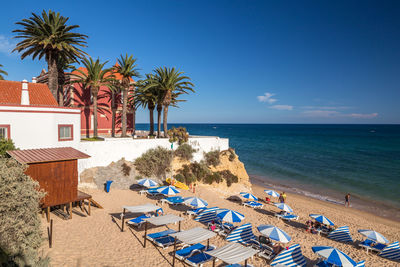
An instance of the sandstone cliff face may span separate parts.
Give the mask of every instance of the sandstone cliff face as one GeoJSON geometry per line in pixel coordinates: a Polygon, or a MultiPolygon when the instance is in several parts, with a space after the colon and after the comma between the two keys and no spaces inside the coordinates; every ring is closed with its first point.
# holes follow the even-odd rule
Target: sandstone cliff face
{"type": "MultiPolygon", "coordinates": [[[[220,164],[216,166],[210,166],[209,169],[214,172],[229,170],[232,174],[236,175],[239,179],[238,183],[233,183],[229,188],[225,181],[218,183],[214,183],[210,185],[197,182],[200,186],[211,187],[220,194],[224,196],[228,196],[233,194],[237,194],[243,191],[247,191],[251,190],[251,185],[250,180],[244,165],[239,159],[237,155],[231,150],[222,151],[219,156],[220,160],[220,164]],[[231,161],[230,156],[233,152],[234,157],[231,161]]],[[[191,163],[186,160],[182,160],[179,158],[175,158],[172,162],[172,169],[175,174],[181,169],[183,165],[191,163]]]]}

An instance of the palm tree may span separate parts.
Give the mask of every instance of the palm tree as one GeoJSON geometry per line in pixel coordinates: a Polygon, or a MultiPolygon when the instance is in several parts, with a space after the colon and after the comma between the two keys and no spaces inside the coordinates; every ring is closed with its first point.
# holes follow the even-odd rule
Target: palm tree
{"type": "Polygon", "coordinates": [[[1,63],[0,66],[0,80],[4,80],[4,76],[2,75],[7,75],[9,74],[5,71],[1,69],[3,66],[1,63]]]}
{"type": "Polygon", "coordinates": [[[163,91],[161,102],[157,106],[157,111],[161,110],[160,106],[162,105],[163,111],[163,119],[164,137],[168,137],[167,129],[168,131],[167,122],[168,110],[169,106],[175,102],[177,97],[181,94],[187,94],[189,91],[194,92],[193,88],[194,86],[189,77],[182,75],[185,73],[179,71],[173,67],[174,68],[160,67],[154,70],[154,78],[150,81],[152,81],[146,88],[157,88],[163,91]]]}
{"type": "Polygon", "coordinates": [[[151,74],[146,74],[146,79],[144,80],[139,80],[137,83],[137,89],[134,97],[130,99],[130,100],[136,108],[140,106],[144,108],[148,108],[149,112],[150,131],[149,135],[152,136],[154,135],[154,110],[156,106],[158,98],[159,93],[156,88],[153,88],[146,90],[146,86],[150,83],[152,78],[151,74]]]}
{"type": "Polygon", "coordinates": [[[121,103],[121,84],[116,80],[112,82],[112,84],[109,91],[105,91],[105,92],[104,96],[108,97],[110,103],[112,114],[112,125],[111,136],[115,138],[115,129],[117,121],[116,114],[118,107],[118,103],[121,103]]]}
{"type": "Polygon", "coordinates": [[[89,59],[85,58],[81,61],[85,68],[86,68],[86,72],[77,68],[76,71],[80,74],[76,75],[77,80],[73,81],[82,84],[86,90],[90,90],[93,101],[94,131],[94,137],[97,138],[98,136],[97,121],[97,114],[98,107],[97,102],[98,98],[98,94],[100,90],[100,87],[104,86],[110,88],[112,84],[115,79],[113,74],[111,74],[111,69],[103,68],[109,61],[101,62],[98,58],[95,62],[91,57],[89,59]]]}
{"type": "Polygon", "coordinates": [[[23,28],[12,31],[18,35],[15,38],[23,39],[16,46],[13,51],[22,52],[21,59],[31,55],[34,60],[37,56],[39,60],[44,57],[48,65],[48,73],[49,77],[48,82],[49,87],[52,92],[55,99],[57,99],[58,85],[58,77],[59,71],[57,67],[57,63],[60,58],[67,62],[72,61],[76,61],[86,53],[80,49],[86,46],[86,35],[81,34],[71,31],[80,27],[77,25],[67,25],[68,17],[64,17],[50,10],[47,12],[43,9],[41,16],[33,13],[31,17],[15,23],[23,28]]]}
{"type": "MultiPolygon", "coordinates": [[[[140,77],[136,63],[137,59],[136,59],[131,55],[126,54],[125,56],[121,55],[117,62],[118,63],[114,68],[114,72],[122,76],[122,80],[121,81],[123,97],[122,118],[122,137],[126,137],[127,125],[127,115],[128,93],[133,82],[132,77],[140,77]]],[[[135,109],[133,106],[133,118],[135,121],[135,109]]],[[[133,121],[133,135],[135,132],[135,124],[133,121]]],[[[135,89],[133,85],[133,96],[135,93],[135,89]]]]}

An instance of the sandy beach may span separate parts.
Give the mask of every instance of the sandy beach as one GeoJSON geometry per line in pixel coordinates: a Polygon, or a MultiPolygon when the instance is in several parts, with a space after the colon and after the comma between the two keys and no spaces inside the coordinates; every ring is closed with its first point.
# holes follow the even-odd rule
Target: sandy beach
{"type": "MultiPolygon", "coordinates": [[[[92,195],[94,199],[102,205],[104,209],[92,208],[92,216],[84,216],[79,208],[74,208],[73,220],[65,220],[58,216],[52,215],[54,222],[53,246],[50,250],[46,241],[43,245],[43,254],[51,257],[51,266],[171,266],[172,260],[171,252],[173,248],[162,249],[148,243],[147,247],[143,249],[143,239],[144,229],[139,230],[128,227],[122,233],[120,229],[121,222],[119,218],[123,205],[138,205],[146,203],[156,203],[157,201],[130,190],[112,190],[108,193],[95,189],[84,189],[84,191],[92,195]]],[[[291,244],[299,243],[308,262],[308,266],[313,266],[317,259],[317,255],[312,252],[311,247],[317,245],[324,245],[336,247],[346,253],[356,261],[365,260],[367,266],[398,266],[398,263],[384,259],[372,253],[366,254],[365,250],[357,249],[354,244],[344,244],[316,235],[305,232],[304,225],[310,213],[322,213],[335,222],[337,226],[349,225],[351,234],[356,242],[363,238],[356,230],[361,229],[374,229],[386,236],[391,242],[400,240],[400,223],[379,217],[357,210],[293,194],[288,194],[287,202],[300,217],[299,221],[287,223],[277,219],[271,214],[279,210],[271,205],[265,204],[263,210],[254,210],[233,202],[226,200],[226,196],[203,186],[199,186],[195,195],[208,201],[209,205],[232,209],[242,213],[246,216],[244,223],[251,223],[255,227],[260,224],[273,224],[287,232],[292,238],[291,244]]],[[[166,214],[182,214],[187,206],[170,206],[166,204],[162,206],[166,214]]],[[[203,225],[186,216],[181,226],[184,230],[203,225]]],[[[249,263],[258,266],[268,266],[267,262],[255,256],[249,263]]],[[[228,243],[218,236],[210,240],[210,243],[219,247],[228,243]]],[[[259,197],[265,198],[265,194],[260,186],[253,186],[253,193],[259,197]]],[[[165,230],[166,226],[157,228],[150,228],[149,233],[165,230]]],[[[47,221],[43,218],[43,230],[46,234],[47,221]]],[[[185,196],[194,195],[187,191],[183,191],[180,195],[185,196]]],[[[178,229],[178,225],[169,225],[169,228],[178,229]]],[[[175,266],[184,266],[179,260],[175,266]]],[[[254,229],[254,233],[258,236],[258,231],[254,229]]],[[[213,266],[211,262],[204,266],[213,266]]],[[[219,261],[217,266],[222,265],[219,261]]]]}

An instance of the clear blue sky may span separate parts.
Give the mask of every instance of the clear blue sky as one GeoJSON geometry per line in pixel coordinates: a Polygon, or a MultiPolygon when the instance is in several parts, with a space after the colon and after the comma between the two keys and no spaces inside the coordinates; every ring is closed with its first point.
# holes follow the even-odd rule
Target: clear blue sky
{"type": "MultiPolygon", "coordinates": [[[[196,85],[196,93],[185,98],[189,101],[182,104],[180,109],[170,109],[169,122],[279,123],[400,123],[400,1],[197,1],[50,1],[14,1],[3,2],[0,20],[0,62],[9,73],[7,79],[16,80],[29,79],[47,67],[44,61],[20,60],[18,53],[8,53],[16,42],[11,31],[16,28],[15,22],[30,16],[31,12],[52,9],[70,17],[70,24],[80,24],[80,32],[89,35],[87,51],[91,56],[110,61],[110,67],[121,53],[133,54],[137,59],[142,74],[147,73],[157,66],[174,66],[186,72],[196,85]]],[[[147,112],[138,111],[137,122],[148,122],[147,112]]]]}

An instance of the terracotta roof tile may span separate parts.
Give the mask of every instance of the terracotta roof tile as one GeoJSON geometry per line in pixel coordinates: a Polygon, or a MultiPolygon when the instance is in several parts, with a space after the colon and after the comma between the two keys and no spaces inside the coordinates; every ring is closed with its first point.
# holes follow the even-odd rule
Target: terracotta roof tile
{"type": "Polygon", "coordinates": [[[71,147],[63,147],[61,148],[53,148],[37,149],[17,150],[7,151],[8,154],[19,162],[25,164],[31,163],[48,162],[68,160],[78,159],[89,158],[90,156],[71,147]]]}
{"type": "MultiPolygon", "coordinates": [[[[28,87],[29,95],[30,105],[47,106],[58,106],[56,101],[51,92],[46,84],[36,83],[28,83],[28,87]]],[[[21,105],[21,98],[22,82],[14,81],[0,80],[0,104],[21,105]]]]}

